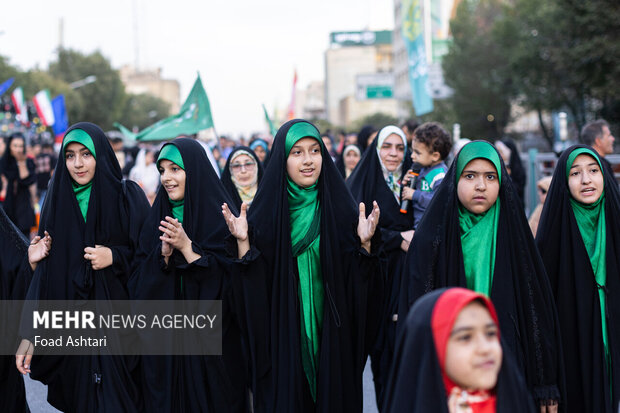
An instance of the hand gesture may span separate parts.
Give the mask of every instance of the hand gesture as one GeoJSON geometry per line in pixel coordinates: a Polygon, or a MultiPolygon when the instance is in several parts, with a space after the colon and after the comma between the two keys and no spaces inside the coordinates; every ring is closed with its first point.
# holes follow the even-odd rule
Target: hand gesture
{"type": "Polygon", "coordinates": [[[26,339],[23,339],[20,344],[16,353],[16,366],[19,372],[24,375],[31,372],[30,367],[32,357],[33,353],[34,347],[30,341],[26,339]]]}
{"type": "Polygon", "coordinates": [[[162,248],[161,252],[163,257],[169,257],[171,256],[173,251],[173,247],[167,242],[166,241],[162,241],[162,248]]]}
{"type": "Polygon", "coordinates": [[[414,234],[414,230],[409,230],[407,231],[401,232],[401,238],[402,236],[403,240],[401,243],[401,249],[406,252],[407,252],[413,236],[414,234]]]}
{"type": "MultiPolygon", "coordinates": [[[[191,249],[191,241],[184,230],[183,226],[177,219],[167,216],[160,223],[159,230],[163,233],[160,237],[160,240],[169,244],[171,248],[175,248],[179,250],[185,250],[189,245],[191,249]]],[[[162,243],[162,252],[163,254],[164,247],[162,243]]]]}
{"type": "Polygon", "coordinates": [[[51,249],[52,239],[48,232],[44,230],[44,237],[42,238],[38,235],[33,238],[28,249],[28,259],[32,269],[34,270],[39,262],[43,259],[48,256],[51,249]]]}
{"type": "Polygon", "coordinates": [[[412,200],[415,190],[407,186],[406,186],[402,188],[401,196],[403,200],[412,200]]]}
{"type": "Polygon", "coordinates": [[[365,209],[365,204],[360,202],[359,207],[359,217],[358,222],[357,233],[361,241],[362,245],[369,243],[375,232],[379,219],[380,214],[380,210],[378,205],[376,201],[373,201],[373,209],[369,216],[366,218],[365,209]]]}
{"type": "Polygon", "coordinates": [[[99,245],[95,245],[95,247],[86,247],[84,250],[85,253],[84,258],[90,260],[93,270],[100,270],[108,267],[113,264],[113,255],[111,249],[107,247],[99,245]]]}
{"type": "Polygon", "coordinates": [[[231,211],[226,203],[222,204],[222,213],[227,224],[230,232],[238,241],[246,241],[248,238],[248,233],[247,212],[248,206],[245,202],[242,203],[239,217],[235,217],[231,211]]]}

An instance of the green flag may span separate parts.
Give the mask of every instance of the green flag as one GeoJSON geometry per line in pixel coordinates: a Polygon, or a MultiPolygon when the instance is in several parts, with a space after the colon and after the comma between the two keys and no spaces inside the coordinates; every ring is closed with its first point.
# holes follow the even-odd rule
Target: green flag
{"type": "Polygon", "coordinates": [[[272,137],[275,137],[277,130],[274,125],[272,121],[269,116],[264,104],[262,106],[263,108],[265,117],[267,122],[270,129],[270,134],[271,132],[272,137]]]}
{"type": "Polygon", "coordinates": [[[136,140],[136,134],[131,131],[118,122],[116,122],[115,121],[114,126],[120,130],[125,137],[132,140],[136,140]]]}
{"type": "Polygon", "coordinates": [[[139,141],[158,141],[172,139],[181,135],[189,135],[214,126],[211,113],[209,101],[206,93],[204,89],[199,74],[190,93],[181,108],[178,114],[169,117],[161,120],[138,133],[136,139],[139,141]]]}

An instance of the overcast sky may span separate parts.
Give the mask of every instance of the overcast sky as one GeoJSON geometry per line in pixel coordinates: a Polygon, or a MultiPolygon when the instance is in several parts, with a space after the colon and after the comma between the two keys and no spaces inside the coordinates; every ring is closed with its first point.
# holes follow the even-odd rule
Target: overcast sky
{"type": "Polygon", "coordinates": [[[393,28],[393,1],[387,0],[169,0],[23,0],[3,2],[0,18],[0,55],[9,57],[11,63],[25,70],[37,66],[47,68],[48,62],[54,58],[59,41],[59,20],[64,18],[64,46],[86,53],[99,49],[116,68],[136,62],[134,25],[138,27],[139,63],[142,68],[162,68],[163,78],[178,79],[181,85],[181,102],[185,99],[199,70],[209,98],[217,132],[237,135],[266,130],[261,104],[265,104],[270,112],[276,107],[283,108],[289,104],[294,68],[298,70],[298,86],[304,88],[309,82],[324,79],[324,53],[329,43],[329,33],[333,31],[382,30],[393,28]]]}

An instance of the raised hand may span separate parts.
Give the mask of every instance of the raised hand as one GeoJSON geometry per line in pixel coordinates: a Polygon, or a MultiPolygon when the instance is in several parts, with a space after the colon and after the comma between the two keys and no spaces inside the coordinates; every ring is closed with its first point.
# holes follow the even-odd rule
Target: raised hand
{"type": "Polygon", "coordinates": [[[222,204],[222,213],[227,224],[230,232],[238,241],[246,241],[248,238],[248,233],[247,212],[248,206],[245,202],[242,203],[239,217],[235,217],[231,211],[226,203],[222,204]]]}
{"type": "Polygon", "coordinates": [[[90,260],[93,270],[100,270],[108,267],[113,264],[113,255],[111,249],[107,247],[99,245],[94,246],[96,247],[87,247],[83,250],[85,251],[84,258],[90,260]]]}
{"type": "Polygon", "coordinates": [[[378,205],[376,201],[373,201],[373,207],[372,211],[368,217],[366,217],[365,208],[365,203],[359,203],[359,217],[358,222],[357,233],[360,239],[362,246],[370,253],[370,242],[376,230],[380,215],[380,210],[378,205]]]}
{"type": "Polygon", "coordinates": [[[28,249],[28,257],[29,263],[33,271],[34,271],[38,263],[43,259],[48,256],[51,249],[52,241],[51,235],[45,230],[43,238],[37,235],[32,240],[28,249]]]}

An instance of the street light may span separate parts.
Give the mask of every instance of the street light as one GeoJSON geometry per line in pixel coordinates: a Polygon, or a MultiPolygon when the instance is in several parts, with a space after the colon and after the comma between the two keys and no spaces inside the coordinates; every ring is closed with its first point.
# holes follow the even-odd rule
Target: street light
{"type": "Polygon", "coordinates": [[[83,79],[74,82],[68,85],[73,89],[77,89],[78,88],[94,82],[96,81],[96,76],[94,75],[90,75],[83,79]]]}

